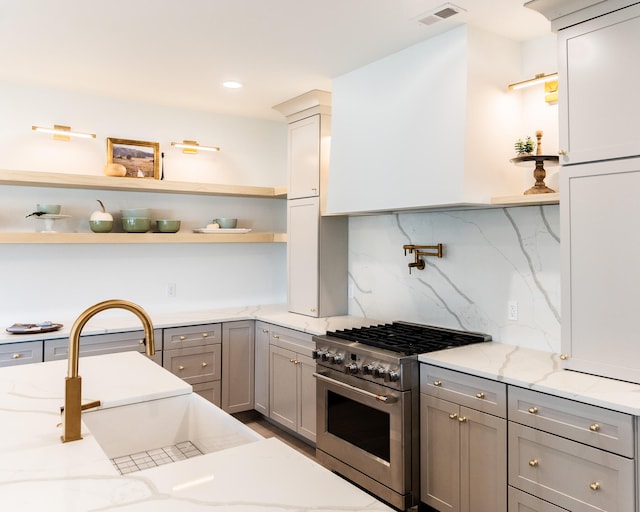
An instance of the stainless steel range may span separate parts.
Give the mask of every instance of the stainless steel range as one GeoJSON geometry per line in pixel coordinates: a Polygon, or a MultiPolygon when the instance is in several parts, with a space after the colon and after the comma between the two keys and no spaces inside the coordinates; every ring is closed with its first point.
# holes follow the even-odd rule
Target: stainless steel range
{"type": "Polygon", "coordinates": [[[490,340],[488,335],[402,322],[388,324],[330,332],[322,336],[314,336],[317,386],[317,458],[326,467],[342,475],[398,509],[405,510],[419,503],[419,373],[418,354],[490,340]]]}

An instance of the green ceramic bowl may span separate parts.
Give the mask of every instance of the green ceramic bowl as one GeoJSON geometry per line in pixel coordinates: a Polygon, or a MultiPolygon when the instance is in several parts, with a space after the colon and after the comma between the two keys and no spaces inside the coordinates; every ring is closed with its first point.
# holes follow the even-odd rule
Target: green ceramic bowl
{"type": "Polygon", "coordinates": [[[214,223],[218,223],[220,227],[220,228],[231,229],[236,228],[237,224],[237,218],[219,218],[213,220],[214,223]]]}
{"type": "Polygon", "coordinates": [[[166,233],[176,233],[180,228],[181,220],[171,220],[161,219],[156,221],[157,229],[159,232],[166,233]]]}
{"type": "Polygon", "coordinates": [[[122,220],[123,231],[130,233],[144,233],[150,230],[151,226],[151,218],[135,217],[123,217],[122,220]]]}
{"type": "Polygon", "coordinates": [[[92,231],[96,233],[108,233],[112,231],[113,225],[113,220],[89,220],[89,224],[92,231]]]}

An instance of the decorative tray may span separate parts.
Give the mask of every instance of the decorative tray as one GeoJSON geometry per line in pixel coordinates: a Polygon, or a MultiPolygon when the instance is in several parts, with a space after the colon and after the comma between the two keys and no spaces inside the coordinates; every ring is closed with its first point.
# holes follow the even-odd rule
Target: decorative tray
{"type": "Polygon", "coordinates": [[[48,322],[43,322],[35,324],[31,323],[16,323],[11,326],[6,328],[7,332],[15,334],[22,334],[43,333],[55,331],[61,329],[64,324],[60,324],[48,322]]]}
{"type": "Polygon", "coordinates": [[[238,234],[247,233],[252,230],[248,228],[197,228],[193,230],[195,233],[214,234],[238,234]]]}

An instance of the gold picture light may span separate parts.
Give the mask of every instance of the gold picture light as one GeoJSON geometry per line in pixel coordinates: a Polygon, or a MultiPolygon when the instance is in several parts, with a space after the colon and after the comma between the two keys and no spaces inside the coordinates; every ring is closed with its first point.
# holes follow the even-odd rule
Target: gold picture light
{"type": "Polygon", "coordinates": [[[42,127],[36,126],[32,126],[32,130],[35,131],[44,133],[53,134],[54,140],[69,141],[71,137],[86,138],[96,138],[95,134],[71,131],[71,127],[63,125],[54,125],[53,128],[42,127]]]}
{"type": "Polygon", "coordinates": [[[545,74],[543,73],[535,75],[534,78],[511,84],[507,85],[509,90],[516,90],[540,84],[544,84],[545,88],[545,100],[548,104],[558,100],[558,72],[555,73],[545,74]]]}
{"type": "Polygon", "coordinates": [[[220,151],[220,147],[208,146],[204,146],[197,143],[196,141],[185,140],[181,143],[175,142],[171,142],[171,146],[178,148],[182,148],[184,153],[192,154],[196,153],[200,150],[207,151],[216,152],[220,151]]]}

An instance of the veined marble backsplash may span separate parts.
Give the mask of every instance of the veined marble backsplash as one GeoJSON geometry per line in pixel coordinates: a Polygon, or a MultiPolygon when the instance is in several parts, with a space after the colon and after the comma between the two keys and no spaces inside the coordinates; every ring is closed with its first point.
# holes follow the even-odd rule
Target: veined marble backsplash
{"type": "Polygon", "coordinates": [[[560,268],[559,205],[547,205],[489,209],[351,217],[349,229],[349,314],[388,321],[402,320],[487,333],[496,341],[552,352],[560,352],[560,268]],[[426,269],[409,271],[408,264],[415,259],[413,255],[404,255],[403,244],[432,245],[442,242],[444,249],[443,258],[425,257],[426,269]],[[517,320],[508,320],[509,302],[517,303],[517,320]]]}

